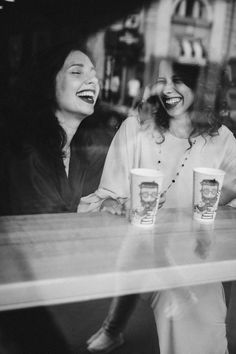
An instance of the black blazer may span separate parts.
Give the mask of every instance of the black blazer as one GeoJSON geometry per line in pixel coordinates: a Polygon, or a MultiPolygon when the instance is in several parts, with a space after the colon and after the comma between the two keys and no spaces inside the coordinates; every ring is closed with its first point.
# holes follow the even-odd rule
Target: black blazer
{"type": "Polygon", "coordinates": [[[62,159],[53,160],[47,158],[38,152],[34,146],[27,144],[24,149],[24,152],[18,153],[11,149],[7,149],[1,154],[0,163],[0,215],[14,215],[44,213],[75,212],[82,196],[92,193],[98,187],[106,155],[110,142],[106,138],[102,144],[93,141],[93,139],[82,147],[77,143],[78,139],[73,139],[71,146],[71,154],[68,177],[67,177],[62,159]]]}

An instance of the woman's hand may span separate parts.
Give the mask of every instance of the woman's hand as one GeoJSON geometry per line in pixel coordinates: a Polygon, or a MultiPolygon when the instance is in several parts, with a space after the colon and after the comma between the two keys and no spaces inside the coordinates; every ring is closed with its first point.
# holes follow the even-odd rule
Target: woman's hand
{"type": "Polygon", "coordinates": [[[100,208],[100,211],[105,211],[115,215],[120,215],[124,214],[124,210],[123,205],[116,200],[111,198],[108,198],[104,200],[100,208]]]}
{"type": "MultiPolygon", "coordinates": [[[[105,211],[110,213],[114,215],[124,215],[128,218],[129,218],[130,210],[130,202],[129,198],[124,204],[122,204],[117,200],[112,198],[108,198],[104,200],[102,204],[101,203],[100,211],[105,211]]],[[[166,200],[165,193],[164,193],[160,195],[158,208],[160,209],[162,207],[166,200]]]]}

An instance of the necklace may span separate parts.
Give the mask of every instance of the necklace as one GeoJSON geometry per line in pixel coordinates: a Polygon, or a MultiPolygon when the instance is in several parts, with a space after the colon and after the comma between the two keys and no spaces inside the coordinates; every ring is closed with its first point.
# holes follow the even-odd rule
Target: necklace
{"type": "MultiPolygon", "coordinates": [[[[186,150],[183,156],[182,161],[179,166],[179,167],[176,172],[174,176],[171,181],[167,187],[163,192],[164,195],[170,188],[171,188],[174,183],[175,185],[176,180],[179,176],[185,165],[192,151],[192,149],[196,142],[196,139],[192,141],[192,145],[186,150]]],[[[158,170],[162,162],[160,157],[157,162],[158,166],[158,170]]],[[[161,156],[161,143],[160,145],[159,156],[161,156]]]]}

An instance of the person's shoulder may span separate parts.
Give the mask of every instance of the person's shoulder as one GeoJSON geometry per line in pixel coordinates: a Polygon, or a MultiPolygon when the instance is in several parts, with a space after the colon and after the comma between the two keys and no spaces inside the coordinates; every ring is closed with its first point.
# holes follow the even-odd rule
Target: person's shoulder
{"type": "Polygon", "coordinates": [[[219,129],[217,134],[211,137],[210,141],[212,140],[214,143],[215,144],[220,147],[220,146],[224,149],[228,149],[231,151],[235,151],[236,153],[236,140],[233,133],[232,132],[229,128],[224,125],[222,125],[219,129]]]}
{"type": "Polygon", "coordinates": [[[131,114],[123,121],[122,125],[128,127],[130,127],[134,128],[135,127],[140,128],[141,125],[140,122],[138,114],[131,114]]]}
{"type": "Polygon", "coordinates": [[[132,136],[136,136],[140,130],[141,126],[139,119],[140,118],[136,115],[132,114],[133,115],[129,115],[122,123],[118,131],[119,134],[124,134],[130,137],[132,136]]]}
{"type": "Polygon", "coordinates": [[[130,115],[123,121],[122,125],[126,127],[127,128],[131,128],[134,130],[135,128],[139,131],[141,132],[149,130],[154,131],[152,130],[156,129],[154,120],[152,118],[144,120],[143,121],[138,113],[134,113],[130,115]]]}
{"type": "Polygon", "coordinates": [[[219,129],[218,132],[219,134],[218,135],[223,138],[226,139],[228,138],[233,139],[231,138],[235,139],[235,138],[232,132],[228,127],[223,124],[222,125],[219,129]]]}

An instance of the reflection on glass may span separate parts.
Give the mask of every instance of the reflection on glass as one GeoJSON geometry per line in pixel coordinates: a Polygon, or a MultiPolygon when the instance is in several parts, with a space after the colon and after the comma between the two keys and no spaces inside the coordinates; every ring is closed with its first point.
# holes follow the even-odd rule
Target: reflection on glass
{"type": "Polygon", "coordinates": [[[194,230],[197,231],[201,231],[201,233],[196,233],[197,237],[196,238],[196,242],[194,248],[194,253],[202,259],[204,259],[208,258],[213,247],[214,243],[214,232],[213,234],[214,227],[214,223],[212,224],[204,224],[199,222],[195,222],[194,225],[194,230]]]}

